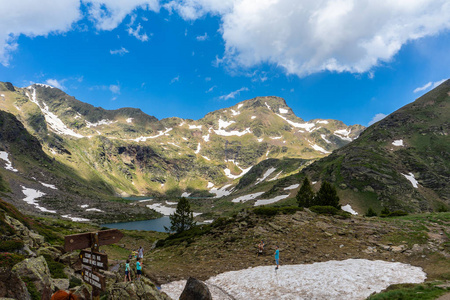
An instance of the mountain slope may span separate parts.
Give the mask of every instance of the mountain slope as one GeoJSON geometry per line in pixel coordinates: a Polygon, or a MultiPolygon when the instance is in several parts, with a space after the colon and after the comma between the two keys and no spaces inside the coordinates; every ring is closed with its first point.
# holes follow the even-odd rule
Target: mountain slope
{"type": "Polygon", "coordinates": [[[145,114],[138,109],[126,108],[110,111],[81,102],[59,90],[46,85],[37,84],[24,88],[17,88],[7,83],[0,83],[0,109],[13,113],[42,144],[45,152],[59,162],[77,171],[78,175],[86,180],[98,177],[120,195],[181,195],[183,191],[205,196],[209,194],[211,184],[218,186],[233,184],[256,164],[266,159],[286,157],[311,160],[323,157],[359,136],[364,127],[359,125],[347,126],[340,121],[319,119],[306,122],[296,116],[283,99],[276,97],[260,97],[239,103],[232,107],[212,112],[199,120],[184,120],[176,117],[160,120],[145,114]]]}
{"type": "Polygon", "coordinates": [[[409,104],[401,108],[365,130],[357,140],[335,151],[331,155],[316,162],[303,171],[314,181],[327,180],[332,182],[339,187],[340,194],[355,207],[364,212],[370,205],[380,211],[382,206],[388,207],[392,210],[401,209],[408,211],[427,211],[450,208],[450,79],[438,87],[409,104]]]}

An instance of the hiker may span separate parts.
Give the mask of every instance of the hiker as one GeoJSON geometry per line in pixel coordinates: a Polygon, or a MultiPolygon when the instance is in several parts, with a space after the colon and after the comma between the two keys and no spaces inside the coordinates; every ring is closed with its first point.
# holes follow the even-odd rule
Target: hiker
{"type": "Polygon", "coordinates": [[[279,267],[279,247],[277,246],[275,246],[276,248],[274,255],[275,257],[276,266],[275,270],[277,270],[279,267]]]}
{"type": "Polygon", "coordinates": [[[131,272],[130,263],[129,265],[130,261],[128,258],[125,265],[125,273],[124,282],[127,282],[127,278],[129,282],[130,280],[131,282],[131,277],[130,270],[131,272]]]}
{"type": "Polygon", "coordinates": [[[144,250],[141,245],[138,250],[138,254],[137,257],[141,259],[142,261],[143,259],[143,254],[144,250]]]}
{"type": "Polygon", "coordinates": [[[137,273],[136,280],[140,281],[140,279],[142,272],[142,263],[139,261],[141,260],[138,256],[136,264],[136,269],[137,273]]]}
{"type": "Polygon", "coordinates": [[[261,255],[263,254],[264,247],[264,243],[261,239],[261,241],[258,245],[258,254],[261,255]]]}

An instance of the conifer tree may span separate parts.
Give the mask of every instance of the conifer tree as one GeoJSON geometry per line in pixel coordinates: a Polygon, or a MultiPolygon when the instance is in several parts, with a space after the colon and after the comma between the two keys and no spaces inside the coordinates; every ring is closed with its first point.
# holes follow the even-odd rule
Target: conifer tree
{"type": "Polygon", "coordinates": [[[296,197],[299,207],[309,207],[313,205],[314,193],[310,182],[307,176],[306,176],[303,181],[302,186],[299,191],[296,197]]]}
{"type": "Polygon", "coordinates": [[[329,182],[325,181],[322,184],[320,189],[316,195],[314,203],[315,205],[326,206],[332,206],[338,208],[340,208],[339,201],[339,197],[338,197],[336,189],[329,182]]]}
{"type": "Polygon", "coordinates": [[[169,230],[167,227],[165,229],[173,232],[180,233],[191,228],[191,227],[195,225],[194,217],[193,216],[193,212],[191,211],[189,201],[184,197],[178,202],[176,210],[174,214],[170,215],[171,225],[169,230]]]}

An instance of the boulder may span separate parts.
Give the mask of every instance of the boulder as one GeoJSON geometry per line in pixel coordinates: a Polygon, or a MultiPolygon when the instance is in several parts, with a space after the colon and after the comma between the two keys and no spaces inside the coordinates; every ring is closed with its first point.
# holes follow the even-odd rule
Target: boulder
{"type": "Polygon", "coordinates": [[[78,286],[72,290],[72,293],[77,296],[78,300],[91,300],[91,293],[87,286],[84,284],[80,286],[78,286]]]}
{"type": "Polygon", "coordinates": [[[210,292],[206,284],[192,277],[189,277],[187,281],[186,285],[179,299],[182,300],[212,300],[212,297],[210,292]]]}
{"type": "Polygon", "coordinates": [[[125,282],[120,282],[116,283],[109,287],[107,291],[108,299],[115,300],[120,300],[124,299],[135,300],[145,299],[152,300],[169,300],[170,298],[164,293],[158,292],[156,288],[152,282],[144,277],[141,277],[141,281],[125,282]]]}
{"type": "Polygon", "coordinates": [[[48,266],[43,256],[38,256],[40,257],[27,259],[15,265],[12,269],[12,273],[20,277],[21,281],[25,281],[32,282],[35,286],[37,290],[42,296],[42,300],[50,299],[53,291],[54,291],[54,287],[48,266]]]}
{"type": "Polygon", "coordinates": [[[13,274],[10,269],[0,272],[0,300],[2,297],[9,298],[25,300],[31,300],[31,297],[24,282],[20,278],[17,274],[13,274]]]}
{"type": "Polygon", "coordinates": [[[42,247],[38,249],[36,253],[37,253],[38,256],[44,255],[48,255],[49,256],[54,260],[56,260],[61,254],[61,252],[57,249],[54,247],[48,246],[50,247],[42,247]]]}
{"type": "Polygon", "coordinates": [[[57,278],[59,279],[52,279],[53,285],[54,285],[56,290],[67,290],[69,287],[69,279],[57,278]]]}

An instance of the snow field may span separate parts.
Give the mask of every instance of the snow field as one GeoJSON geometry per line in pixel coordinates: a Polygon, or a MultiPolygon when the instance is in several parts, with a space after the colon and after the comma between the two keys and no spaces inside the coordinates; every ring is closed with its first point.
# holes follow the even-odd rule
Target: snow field
{"type": "Polygon", "coordinates": [[[392,142],[392,145],[397,146],[402,146],[402,147],[404,146],[403,141],[404,140],[396,140],[392,142]]]}
{"type": "Polygon", "coordinates": [[[418,188],[418,182],[415,178],[413,173],[410,172],[408,175],[406,174],[401,173],[404,177],[410,181],[414,188],[418,188]]]}
{"type": "Polygon", "coordinates": [[[232,200],[233,203],[245,202],[251,200],[255,199],[255,198],[260,196],[265,193],[263,192],[257,192],[259,193],[250,194],[242,196],[239,197],[232,200]]]}
{"type": "Polygon", "coordinates": [[[55,213],[57,212],[53,210],[49,210],[39,205],[36,199],[45,195],[47,195],[46,194],[37,190],[29,188],[22,186],[22,191],[25,196],[26,196],[23,200],[27,203],[31,205],[33,205],[38,209],[43,212],[55,213]]]}
{"type": "Polygon", "coordinates": [[[352,214],[353,215],[357,215],[358,213],[352,209],[351,205],[349,204],[346,205],[341,207],[341,209],[352,214]]]}
{"type": "Polygon", "coordinates": [[[283,195],[277,196],[273,198],[269,199],[265,199],[257,200],[254,205],[255,206],[265,205],[274,203],[286,198],[289,197],[289,194],[285,195],[283,195]]]}
{"type": "Polygon", "coordinates": [[[12,164],[8,157],[9,154],[8,153],[4,151],[0,151],[0,159],[4,160],[6,162],[5,169],[15,172],[18,172],[18,170],[12,167],[12,164]]]}
{"type": "MultiPolygon", "coordinates": [[[[279,270],[275,271],[273,266],[262,266],[223,273],[209,279],[205,282],[210,289],[213,299],[235,299],[239,300],[256,299],[325,299],[354,300],[365,299],[374,292],[378,292],[393,284],[404,283],[421,283],[426,279],[426,275],[421,268],[406,264],[380,261],[373,261],[362,259],[350,259],[342,261],[332,261],[301,265],[281,265],[279,270]]],[[[174,299],[178,299],[184,287],[186,281],[176,281],[161,286],[161,290],[165,292],[174,299]]]]}

